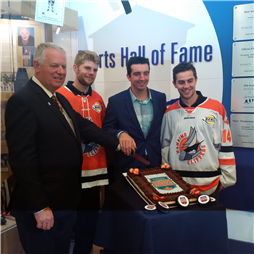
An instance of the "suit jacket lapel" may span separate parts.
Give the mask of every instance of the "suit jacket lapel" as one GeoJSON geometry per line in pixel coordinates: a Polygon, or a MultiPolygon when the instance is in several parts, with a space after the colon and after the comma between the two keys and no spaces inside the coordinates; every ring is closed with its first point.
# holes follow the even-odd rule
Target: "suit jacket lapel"
{"type": "MultiPolygon", "coordinates": [[[[72,120],[76,135],[77,135],[78,140],[80,140],[79,129],[77,123],[77,121],[75,119],[75,115],[73,113],[73,109],[72,109],[70,104],[65,102],[67,102],[67,99],[65,100],[62,99],[63,96],[61,94],[57,93],[57,96],[61,104],[65,110],[68,115],[71,119],[72,120]]],[[[69,125],[68,123],[69,130],[70,129],[72,134],[74,135],[73,131],[72,130],[69,125]]],[[[61,113],[61,116],[62,114],[59,109],[58,111],[61,113]]]]}
{"type": "MultiPolygon", "coordinates": [[[[66,128],[70,131],[73,136],[75,137],[75,135],[72,130],[69,124],[64,116],[57,107],[54,103],[49,97],[43,90],[40,86],[37,85],[34,81],[30,80],[33,83],[29,83],[30,85],[30,86],[38,96],[38,97],[48,109],[52,111],[65,127],[66,128]]],[[[65,104],[59,100],[62,106],[65,108],[63,104],[65,104]]],[[[68,115],[70,114],[67,111],[68,115]]],[[[74,123],[75,121],[73,120],[72,118],[73,121],[74,123]]],[[[71,116],[69,117],[73,118],[71,116]]],[[[76,131],[76,128],[75,129],[76,131]]]]}

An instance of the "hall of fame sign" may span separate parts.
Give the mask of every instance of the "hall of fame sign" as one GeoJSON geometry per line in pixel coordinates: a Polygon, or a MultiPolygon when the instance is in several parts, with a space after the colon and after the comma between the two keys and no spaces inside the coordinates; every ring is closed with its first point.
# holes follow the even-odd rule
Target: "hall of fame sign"
{"type": "Polygon", "coordinates": [[[230,120],[231,126],[231,130],[233,142],[233,146],[236,147],[254,148],[254,114],[231,114],[230,120]]]}
{"type": "Polygon", "coordinates": [[[249,112],[254,113],[254,78],[240,78],[236,79],[232,79],[231,86],[231,111],[234,112],[249,112]]]}

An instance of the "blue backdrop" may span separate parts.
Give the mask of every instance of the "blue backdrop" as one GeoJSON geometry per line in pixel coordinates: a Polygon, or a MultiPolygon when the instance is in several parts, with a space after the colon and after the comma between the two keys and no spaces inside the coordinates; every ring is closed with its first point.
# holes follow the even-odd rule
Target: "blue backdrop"
{"type": "MultiPolygon", "coordinates": [[[[223,72],[223,100],[222,102],[226,109],[229,119],[231,114],[231,95],[232,65],[232,54],[233,34],[233,6],[242,4],[253,3],[254,1],[203,1],[206,7],[213,23],[218,38],[222,56],[223,72]]],[[[254,149],[248,148],[241,148],[235,147],[234,150],[236,159],[237,173],[237,181],[236,185],[221,191],[220,200],[227,208],[248,211],[254,211],[254,149]]]]}

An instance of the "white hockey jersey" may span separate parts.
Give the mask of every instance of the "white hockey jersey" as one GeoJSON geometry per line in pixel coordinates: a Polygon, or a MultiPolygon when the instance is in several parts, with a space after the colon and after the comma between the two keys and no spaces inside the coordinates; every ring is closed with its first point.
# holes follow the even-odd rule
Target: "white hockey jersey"
{"type": "Polygon", "coordinates": [[[220,181],[223,187],[227,187],[235,184],[236,180],[236,169],[229,123],[224,106],[218,101],[208,98],[203,97],[199,91],[199,98],[203,99],[201,103],[194,107],[182,107],[179,100],[167,109],[163,117],[161,133],[162,157],[162,161],[169,163],[174,170],[178,171],[185,181],[196,187],[204,194],[212,195],[220,181]]]}

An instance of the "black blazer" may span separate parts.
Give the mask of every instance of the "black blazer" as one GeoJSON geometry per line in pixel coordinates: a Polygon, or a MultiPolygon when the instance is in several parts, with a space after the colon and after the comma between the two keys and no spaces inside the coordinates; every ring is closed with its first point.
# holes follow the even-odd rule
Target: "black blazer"
{"type": "Polygon", "coordinates": [[[17,185],[12,198],[10,207],[11,211],[20,211],[33,212],[38,211],[48,206],[54,211],[65,211],[77,209],[79,202],[81,187],[81,171],[82,161],[81,140],[93,141],[110,149],[116,149],[118,142],[118,138],[109,135],[87,119],[83,119],[83,117],[73,109],[65,97],[57,92],[57,97],[65,110],[72,120],[75,128],[76,136],[63,115],[54,103],[40,87],[30,79],[28,83],[8,100],[6,108],[6,139],[9,151],[9,163],[17,181],[17,185]]]}
{"type": "MultiPolygon", "coordinates": [[[[153,103],[153,119],[146,139],[144,136],[136,115],[131,98],[129,89],[128,89],[109,98],[109,99],[103,124],[103,129],[116,136],[119,131],[125,131],[134,139],[137,146],[136,153],[141,156],[145,155],[145,149],[147,152],[148,158],[150,162],[150,167],[160,166],[161,162],[161,151],[160,138],[162,118],[166,109],[166,94],[150,89],[153,103]]],[[[115,180],[119,179],[123,177],[122,173],[127,172],[128,169],[132,167],[136,167],[141,169],[147,167],[147,165],[130,156],[121,153],[116,153],[114,161],[114,176],[115,180]]]]}

